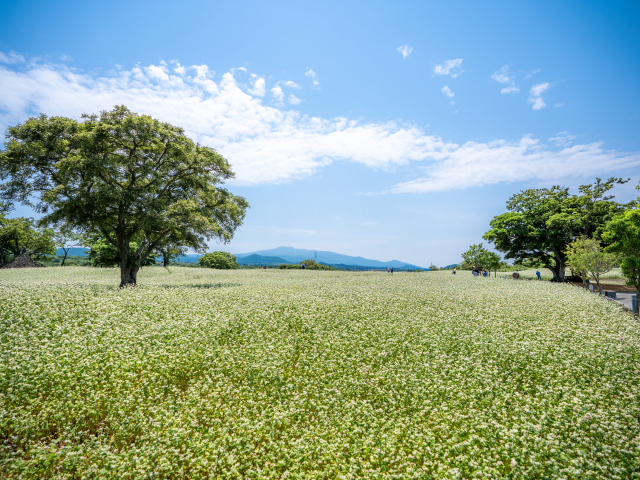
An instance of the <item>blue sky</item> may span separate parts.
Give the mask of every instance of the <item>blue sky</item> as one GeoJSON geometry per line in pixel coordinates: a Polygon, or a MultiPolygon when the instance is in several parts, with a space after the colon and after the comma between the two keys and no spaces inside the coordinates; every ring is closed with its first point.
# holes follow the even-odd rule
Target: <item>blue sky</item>
{"type": "MultiPolygon", "coordinates": [[[[455,263],[470,244],[479,243],[493,216],[503,213],[508,196],[522,189],[558,184],[571,187],[611,176],[631,177],[632,182],[615,190],[621,202],[638,196],[633,188],[640,178],[640,5],[636,2],[164,2],[4,2],[0,9],[0,129],[39,113],[77,117],[119,104],[184,127],[192,138],[218,149],[232,164],[238,176],[229,188],[247,198],[252,207],[231,245],[219,248],[239,253],[281,246],[325,250],[383,260],[397,259],[424,266],[455,263]]],[[[12,215],[33,215],[20,207],[12,215]]]]}

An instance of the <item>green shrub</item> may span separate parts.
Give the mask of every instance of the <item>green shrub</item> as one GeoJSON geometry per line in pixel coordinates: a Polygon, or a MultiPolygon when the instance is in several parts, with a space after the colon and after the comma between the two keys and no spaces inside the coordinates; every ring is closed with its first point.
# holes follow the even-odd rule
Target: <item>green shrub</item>
{"type": "Polygon", "coordinates": [[[219,251],[214,252],[210,253],[204,255],[197,260],[200,266],[208,268],[221,269],[237,269],[239,266],[235,256],[227,252],[219,251]]]}

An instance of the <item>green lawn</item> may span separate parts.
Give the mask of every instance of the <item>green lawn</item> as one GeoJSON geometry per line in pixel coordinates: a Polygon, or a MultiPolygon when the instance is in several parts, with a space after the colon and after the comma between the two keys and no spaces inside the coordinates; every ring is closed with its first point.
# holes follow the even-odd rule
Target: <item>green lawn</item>
{"type": "Polygon", "coordinates": [[[503,478],[630,479],[640,471],[640,323],[612,302],[569,285],[479,278],[446,272],[396,274],[281,270],[218,271],[188,268],[143,268],[139,275],[140,287],[118,290],[119,272],[113,269],[63,268],[0,270],[0,478],[39,478],[503,478]]]}

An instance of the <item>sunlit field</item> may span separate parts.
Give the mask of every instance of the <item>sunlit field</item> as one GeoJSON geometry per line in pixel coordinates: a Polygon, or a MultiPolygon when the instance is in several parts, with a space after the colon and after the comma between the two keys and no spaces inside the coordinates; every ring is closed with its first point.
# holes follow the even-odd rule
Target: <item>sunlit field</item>
{"type": "Polygon", "coordinates": [[[68,267],[0,271],[0,478],[419,478],[636,479],[640,470],[640,330],[638,321],[612,302],[570,285],[481,278],[447,272],[397,274],[275,270],[219,271],[189,268],[146,268],[140,271],[138,288],[118,290],[118,270],[68,267]]]}

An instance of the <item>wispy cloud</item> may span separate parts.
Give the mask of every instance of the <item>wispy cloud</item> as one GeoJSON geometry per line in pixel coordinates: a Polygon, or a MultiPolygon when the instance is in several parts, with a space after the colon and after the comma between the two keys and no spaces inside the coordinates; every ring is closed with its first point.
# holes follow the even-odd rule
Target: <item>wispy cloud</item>
{"type": "Polygon", "coordinates": [[[447,86],[444,86],[441,90],[443,94],[444,94],[448,97],[451,98],[455,96],[454,92],[447,86]]]}
{"type": "Polygon", "coordinates": [[[506,182],[528,181],[557,182],[562,179],[593,177],[604,171],[605,165],[613,171],[619,171],[640,166],[640,152],[625,154],[604,150],[601,143],[593,143],[585,145],[575,145],[558,150],[549,148],[530,136],[525,136],[519,142],[511,143],[502,140],[486,143],[469,142],[461,146],[451,145],[450,150],[438,152],[438,161],[426,168],[426,176],[411,181],[399,183],[385,193],[425,193],[484,186],[506,182]],[[575,165],[581,165],[578,170],[575,165]]]}
{"type": "MultiPolygon", "coordinates": [[[[262,97],[250,94],[258,80],[246,86],[236,81],[232,72],[213,74],[207,65],[182,66],[177,62],[115,70],[103,75],[80,73],[61,64],[28,61],[14,66],[0,65],[0,132],[39,113],[79,118],[83,112],[92,113],[124,103],[132,110],[182,126],[190,137],[201,143],[215,148],[230,161],[237,176],[233,183],[248,185],[282,183],[311,175],[335,161],[354,162],[373,169],[393,169],[398,166],[406,166],[410,175],[420,174],[418,179],[396,184],[389,192],[425,192],[451,190],[486,184],[536,179],[555,182],[578,175],[589,176],[607,174],[640,166],[640,152],[622,153],[604,150],[601,143],[564,146],[559,141],[570,142],[568,134],[554,135],[550,148],[528,135],[515,144],[501,139],[485,143],[469,142],[459,145],[428,134],[420,127],[400,122],[368,122],[345,118],[325,118],[308,116],[297,111],[274,107],[262,97]]],[[[275,100],[283,103],[291,96],[279,86],[270,89],[275,100]]]]}
{"type": "Polygon", "coordinates": [[[403,57],[403,59],[407,58],[412,52],[413,48],[408,46],[409,45],[405,44],[397,48],[397,51],[401,53],[403,57]]]}
{"type": "Polygon", "coordinates": [[[563,103],[557,103],[553,106],[556,108],[562,107],[565,104],[563,103]]]}
{"type": "Polygon", "coordinates": [[[25,58],[21,55],[16,54],[16,53],[12,51],[8,53],[0,52],[0,63],[10,64],[23,63],[25,62],[25,58]]]}
{"type": "Polygon", "coordinates": [[[525,80],[527,80],[529,79],[534,75],[540,72],[542,70],[540,69],[537,69],[533,70],[524,72],[525,74],[526,75],[522,78],[525,80]]]}
{"type": "Polygon", "coordinates": [[[316,88],[318,89],[320,88],[320,84],[317,78],[317,74],[311,69],[307,69],[309,71],[305,72],[305,76],[307,76],[311,78],[312,82],[312,88],[316,88]]]}
{"type": "Polygon", "coordinates": [[[549,137],[549,141],[554,143],[559,146],[566,147],[570,145],[574,139],[578,137],[575,135],[569,135],[568,131],[564,131],[557,133],[555,137],[549,137]]]}
{"type": "Polygon", "coordinates": [[[537,84],[531,88],[528,103],[532,104],[532,110],[538,110],[545,107],[546,105],[541,95],[545,91],[549,88],[549,83],[545,83],[541,84],[537,84]]]}
{"type": "Polygon", "coordinates": [[[282,81],[284,82],[279,82],[286,87],[291,88],[298,89],[302,88],[300,85],[295,82],[291,81],[282,81]]]}
{"type": "Polygon", "coordinates": [[[514,93],[519,91],[519,87],[516,86],[514,82],[514,76],[509,76],[508,71],[508,65],[504,65],[499,71],[497,71],[493,74],[491,78],[499,83],[503,84],[507,84],[508,86],[501,89],[501,93],[506,94],[514,93]]]}
{"type": "Polygon", "coordinates": [[[460,68],[463,61],[462,57],[457,59],[446,60],[443,64],[437,65],[434,68],[434,74],[439,75],[450,75],[454,78],[460,75],[464,71],[460,68]]]}
{"type": "Polygon", "coordinates": [[[288,98],[289,103],[293,105],[297,105],[301,103],[301,99],[300,99],[295,96],[296,95],[290,94],[288,98]]]}

